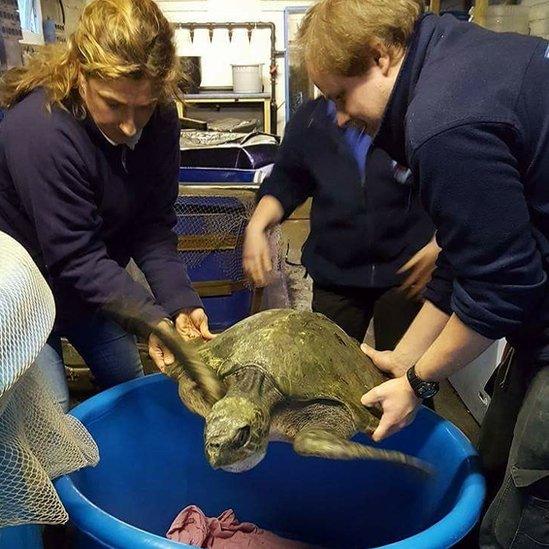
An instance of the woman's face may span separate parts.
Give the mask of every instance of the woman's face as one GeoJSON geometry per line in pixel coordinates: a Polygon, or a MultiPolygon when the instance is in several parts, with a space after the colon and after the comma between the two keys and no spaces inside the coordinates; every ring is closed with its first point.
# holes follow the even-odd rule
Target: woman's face
{"type": "Polygon", "coordinates": [[[147,124],[158,102],[158,97],[154,92],[151,80],[145,78],[137,79],[122,77],[114,79],[87,78],[81,77],[79,91],[88,112],[95,123],[106,136],[117,144],[124,144],[130,142],[135,135],[147,124]]]}

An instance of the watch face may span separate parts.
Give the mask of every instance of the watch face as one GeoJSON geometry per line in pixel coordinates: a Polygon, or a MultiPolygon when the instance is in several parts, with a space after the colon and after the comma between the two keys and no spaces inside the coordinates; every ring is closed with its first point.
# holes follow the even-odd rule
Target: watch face
{"type": "Polygon", "coordinates": [[[415,394],[419,399],[423,399],[430,398],[438,392],[439,388],[439,384],[436,382],[432,382],[424,381],[417,377],[414,370],[414,366],[407,371],[407,377],[410,384],[415,394]]]}
{"type": "Polygon", "coordinates": [[[429,384],[425,383],[418,387],[418,396],[423,399],[433,397],[438,391],[438,385],[429,384]]]}

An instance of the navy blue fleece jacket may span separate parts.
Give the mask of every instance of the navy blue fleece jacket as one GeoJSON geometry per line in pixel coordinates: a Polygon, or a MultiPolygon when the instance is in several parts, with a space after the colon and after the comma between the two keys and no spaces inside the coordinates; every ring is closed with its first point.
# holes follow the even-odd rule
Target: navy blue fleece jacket
{"type": "Polygon", "coordinates": [[[179,148],[179,122],[174,106],[157,107],[134,149],[111,145],[89,118],[79,121],[69,112],[55,106],[48,113],[43,90],[37,89],[8,111],[0,126],[0,228],[24,245],[44,273],[54,293],[57,310],[56,326],[59,330],[117,302],[132,303],[143,319],[154,322],[183,308],[201,306],[200,299],[192,288],[184,266],[176,251],[176,235],[171,231],[176,221],[173,205],[178,192],[179,148]],[[125,268],[130,258],[142,269],[154,293],[154,298],[127,274],[125,268]]]}
{"type": "Polygon", "coordinates": [[[285,218],[300,204],[312,196],[310,234],[304,246],[302,261],[315,282],[322,285],[364,288],[381,288],[394,286],[402,282],[402,276],[397,274],[399,268],[433,237],[433,225],[417,200],[412,198],[409,187],[397,181],[398,166],[382,149],[363,146],[366,136],[357,137],[357,130],[338,128],[328,102],[323,97],[307,102],[298,109],[289,122],[271,176],[261,184],[259,196],[271,195],[278,199],[283,206],[285,218]]]}
{"type": "Polygon", "coordinates": [[[437,229],[437,239],[443,249],[434,278],[427,288],[426,298],[448,313],[455,312],[463,322],[477,332],[489,338],[509,337],[512,342],[540,353],[547,352],[549,317],[549,293],[546,281],[549,263],[549,53],[547,41],[540,38],[491,32],[472,24],[458,21],[450,15],[440,17],[430,14],[421,18],[417,25],[379,132],[374,143],[411,168],[420,187],[421,198],[437,229]]]}

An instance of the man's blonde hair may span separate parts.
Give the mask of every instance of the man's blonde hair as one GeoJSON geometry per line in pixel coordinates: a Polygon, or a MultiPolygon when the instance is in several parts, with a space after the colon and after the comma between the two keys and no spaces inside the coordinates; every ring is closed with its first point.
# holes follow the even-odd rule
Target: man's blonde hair
{"type": "Polygon", "coordinates": [[[107,79],[122,77],[150,79],[161,100],[170,98],[177,94],[177,84],[181,78],[174,41],[174,31],[153,0],[93,0],[84,9],[75,32],[70,37],[66,45],[47,46],[34,56],[27,66],[8,71],[0,82],[0,107],[9,108],[34,89],[40,87],[45,89],[49,106],[56,104],[64,108],[70,108],[76,116],[83,112],[78,90],[79,76],[107,79]]]}
{"type": "Polygon", "coordinates": [[[374,52],[381,46],[386,48],[395,58],[400,56],[405,50],[413,31],[416,22],[424,10],[424,0],[321,0],[308,10],[300,26],[297,40],[301,50],[302,59],[311,71],[347,76],[358,76],[367,71],[371,64],[374,52]]]}

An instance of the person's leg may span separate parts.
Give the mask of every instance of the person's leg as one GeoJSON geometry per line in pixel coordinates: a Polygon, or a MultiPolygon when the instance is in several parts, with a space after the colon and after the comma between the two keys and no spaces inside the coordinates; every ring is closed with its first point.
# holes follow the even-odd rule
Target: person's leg
{"type": "Polygon", "coordinates": [[[65,373],[65,367],[63,362],[61,342],[59,337],[52,334],[40,352],[35,360],[35,365],[41,372],[52,394],[65,413],[69,410],[69,393],[65,373]]]}
{"type": "Polygon", "coordinates": [[[393,350],[396,346],[422,307],[422,303],[414,299],[409,299],[400,291],[396,287],[386,292],[378,301],[375,306],[374,313],[374,329],[376,350],[393,350]]]}
{"type": "MultiPolygon", "coordinates": [[[[508,548],[513,549],[539,549],[549,547],[549,366],[544,366],[535,374],[524,399],[515,425],[503,482],[484,517],[480,529],[480,547],[484,549],[508,548]]],[[[516,361],[515,369],[520,371],[521,377],[531,379],[531,365],[516,361]]]]}
{"type": "Polygon", "coordinates": [[[513,434],[518,415],[528,387],[533,375],[532,369],[527,370],[519,362],[515,352],[509,345],[505,350],[502,361],[496,372],[496,376],[492,396],[481,426],[478,447],[482,462],[483,472],[485,476],[487,485],[487,505],[491,502],[501,485],[505,474],[509,454],[513,438],[513,434]]]}
{"type": "Polygon", "coordinates": [[[67,337],[80,354],[91,371],[99,387],[103,389],[108,388],[123,382],[143,376],[143,369],[135,337],[125,331],[115,323],[97,314],[92,320],[71,330],[67,337]]]}
{"type": "Polygon", "coordinates": [[[364,289],[320,286],[314,282],[313,289],[312,309],[327,316],[347,333],[361,343],[364,337],[373,313],[373,309],[378,297],[384,293],[387,289],[364,289]]]}
{"type": "MultiPolygon", "coordinates": [[[[478,448],[482,464],[482,469],[486,483],[486,494],[483,515],[502,486],[517,417],[527,389],[527,378],[518,366],[514,349],[507,345],[500,363],[495,372],[495,379],[490,403],[481,425],[478,448]]],[[[459,545],[459,549],[479,548],[480,523],[476,526],[459,545]]]]}

